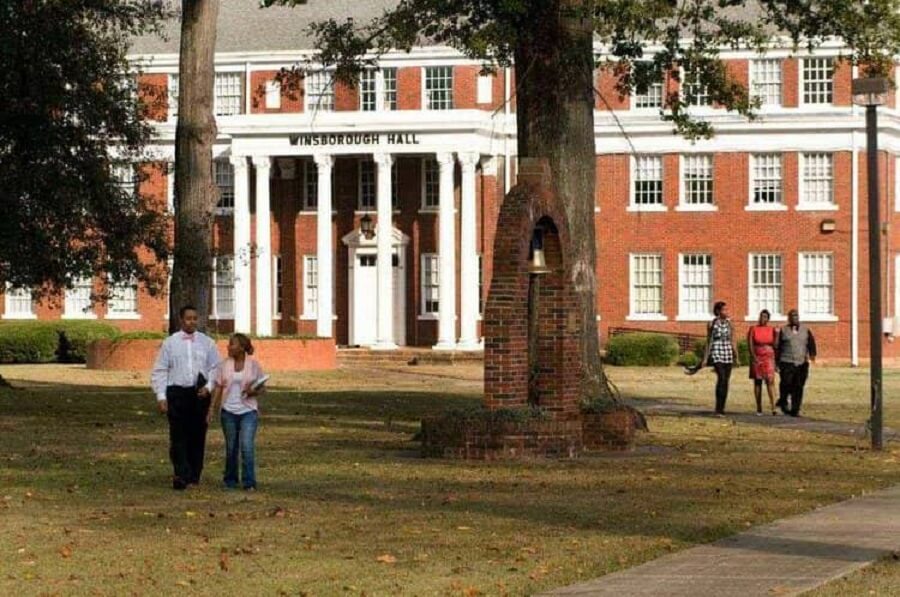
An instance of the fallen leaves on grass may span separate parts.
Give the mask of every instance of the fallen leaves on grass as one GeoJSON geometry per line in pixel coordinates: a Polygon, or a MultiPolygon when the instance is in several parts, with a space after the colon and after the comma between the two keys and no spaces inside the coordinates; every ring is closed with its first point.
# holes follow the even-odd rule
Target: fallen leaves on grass
{"type": "Polygon", "coordinates": [[[393,564],[397,562],[397,558],[390,554],[384,554],[376,557],[376,561],[381,563],[388,564],[393,564]]]}

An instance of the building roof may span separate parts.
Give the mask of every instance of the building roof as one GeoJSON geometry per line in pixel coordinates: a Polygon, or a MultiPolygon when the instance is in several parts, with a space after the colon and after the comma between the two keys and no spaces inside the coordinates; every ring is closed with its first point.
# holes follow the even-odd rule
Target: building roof
{"type": "MultiPolygon", "coordinates": [[[[312,23],[333,18],[339,21],[351,17],[362,23],[382,15],[384,11],[397,5],[398,0],[308,0],[307,4],[294,7],[282,7],[260,8],[259,0],[220,0],[216,49],[216,53],[282,51],[313,49],[314,40],[307,27],[312,23]]],[[[141,36],[132,41],[131,54],[177,54],[179,50],[180,26],[180,14],[167,22],[165,36],[141,36]]]]}

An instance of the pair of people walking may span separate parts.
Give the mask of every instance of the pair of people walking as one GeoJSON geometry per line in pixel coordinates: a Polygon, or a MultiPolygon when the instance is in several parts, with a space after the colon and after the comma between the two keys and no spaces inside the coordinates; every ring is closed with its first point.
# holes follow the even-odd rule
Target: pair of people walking
{"type": "MultiPolygon", "coordinates": [[[[779,330],[768,325],[771,317],[769,311],[764,309],[760,313],[757,325],[751,326],[747,335],[750,358],[750,377],[754,383],[754,393],[758,415],[762,415],[762,384],[766,385],[772,415],[777,414],[776,405],[786,414],[798,417],[802,403],[804,387],[809,374],[809,362],[816,359],[816,347],[814,337],[808,327],[800,324],[798,311],[794,308],[788,312],[788,325],[779,330]],[[774,387],[776,364],[780,375],[779,400],[775,402],[774,387]]],[[[724,415],[732,369],[738,362],[738,351],[735,332],[726,303],[721,301],[714,304],[715,318],[708,324],[706,350],[701,364],[711,365],[717,374],[715,413],[719,416],[724,415]]]]}
{"type": "Polygon", "coordinates": [[[255,438],[258,422],[258,404],[256,397],[264,391],[265,376],[259,363],[250,356],[254,351],[250,340],[245,334],[233,334],[229,340],[228,350],[229,358],[222,362],[213,339],[197,330],[198,316],[196,308],[187,304],[179,310],[180,330],[165,340],[158,354],[151,375],[151,384],[156,396],[159,411],[167,416],[169,427],[169,454],[173,469],[173,490],[184,490],[190,485],[199,484],[204,464],[206,434],[213,415],[219,413],[225,440],[226,462],[223,480],[228,488],[238,487],[238,457],[242,460],[241,480],[244,488],[252,490],[256,487],[255,462],[255,438]]]}

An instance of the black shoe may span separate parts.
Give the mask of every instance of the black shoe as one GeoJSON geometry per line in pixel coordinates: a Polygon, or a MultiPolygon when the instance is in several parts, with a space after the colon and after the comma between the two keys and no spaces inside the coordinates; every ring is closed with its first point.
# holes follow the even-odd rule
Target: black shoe
{"type": "Polygon", "coordinates": [[[187,483],[183,480],[179,478],[175,478],[172,485],[174,490],[184,491],[187,487],[187,483]]]}

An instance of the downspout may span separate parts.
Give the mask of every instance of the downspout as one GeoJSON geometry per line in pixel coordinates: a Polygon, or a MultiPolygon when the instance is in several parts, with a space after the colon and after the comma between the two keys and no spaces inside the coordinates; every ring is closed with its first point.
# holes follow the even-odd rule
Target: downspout
{"type": "Polygon", "coordinates": [[[852,130],[851,135],[852,159],[851,170],[851,298],[851,367],[859,367],[859,222],[859,153],[857,145],[857,130],[852,130]]]}

